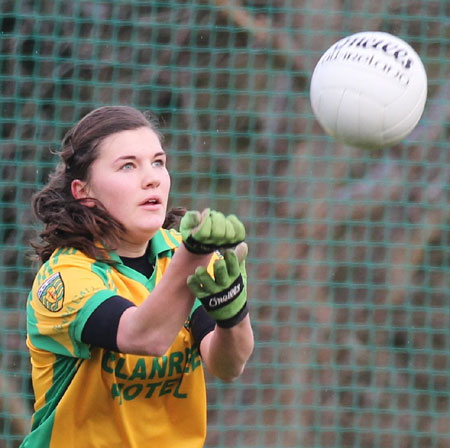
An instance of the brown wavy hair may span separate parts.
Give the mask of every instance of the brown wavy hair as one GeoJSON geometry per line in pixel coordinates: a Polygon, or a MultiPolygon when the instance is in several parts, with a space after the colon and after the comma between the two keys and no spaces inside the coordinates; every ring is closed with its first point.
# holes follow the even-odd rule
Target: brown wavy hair
{"type": "MultiPolygon", "coordinates": [[[[94,110],[82,118],[63,138],[59,155],[60,160],[47,185],[32,198],[32,209],[36,218],[43,222],[44,227],[38,236],[38,240],[31,243],[39,260],[44,263],[57,248],[68,247],[80,250],[92,258],[111,263],[108,252],[117,248],[125,229],[122,224],[110,215],[100,202],[96,201],[94,207],[88,207],[81,201],[74,198],[71,192],[71,184],[74,179],[88,180],[91,165],[98,158],[100,145],[105,138],[114,133],[145,127],[152,129],[162,141],[154,116],[149,113],[143,113],[131,107],[125,106],[105,106],[94,110]]],[[[167,213],[163,228],[176,228],[185,212],[185,208],[174,208],[167,213]]]]}

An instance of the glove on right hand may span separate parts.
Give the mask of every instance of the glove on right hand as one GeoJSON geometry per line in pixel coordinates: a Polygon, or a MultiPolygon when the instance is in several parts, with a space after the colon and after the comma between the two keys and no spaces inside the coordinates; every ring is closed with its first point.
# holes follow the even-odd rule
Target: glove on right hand
{"type": "Polygon", "coordinates": [[[214,279],[203,266],[198,267],[193,275],[189,276],[187,280],[187,284],[193,293],[202,303],[207,312],[216,320],[218,326],[225,328],[231,328],[242,320],[248,314],[247,301],[247,278],[245,268],[245,259],[248,252],[248,248],[246,243],[241,243],[234,250],[230,249],[224,252],[223,258],[216,260],[213,265],[214,271],[214,279]]]}
{"type": "Polygon", "coordinates": [[[185,247],[191,252],[197,254],[205,254],[214,252],[216,250],[234,247],[245,239],[245,228],[241,221],[234,215],[230,215],[226,216],[219,212],[205,208],[201,215],[198,211],[188,211],[183,217],[180,223],[180,231],[185,247]]]}

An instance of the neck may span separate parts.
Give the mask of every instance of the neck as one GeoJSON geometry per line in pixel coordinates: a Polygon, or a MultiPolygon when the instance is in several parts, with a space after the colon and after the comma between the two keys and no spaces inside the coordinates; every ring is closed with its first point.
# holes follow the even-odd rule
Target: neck
{"type": "Polygon", "coordinates": [[[141,244],[133,243],[122,241],[121,245],[116,251],[119,256],[131,258],[136,258],[144,255],[147,249],[149,242],[147,241],[141,244]]]}

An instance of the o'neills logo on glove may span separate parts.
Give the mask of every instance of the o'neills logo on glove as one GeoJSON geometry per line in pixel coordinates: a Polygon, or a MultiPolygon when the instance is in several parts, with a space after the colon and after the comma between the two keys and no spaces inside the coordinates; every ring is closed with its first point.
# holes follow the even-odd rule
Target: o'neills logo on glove
{"type": "Polygon", "coordinates": [[[217,297],[213,297],[209,299],[209,303],[208,304],[211,309],[217,308],[218,306],[226,304],[228,302],[233,300],[240,294],[241,290],[241,285],[237,284],[230,290],[224,295],[217,297]]]}
{"type": "Polygon", "coordinates": [[[212,295],[201,299],[205,307],[208,311],[212,311],[220,308],[228,304],[236,299],[240,295],[242,291],[244,286],[242,277],[240,274],[237,278],[228,289],[217,294],[212,295]]]}

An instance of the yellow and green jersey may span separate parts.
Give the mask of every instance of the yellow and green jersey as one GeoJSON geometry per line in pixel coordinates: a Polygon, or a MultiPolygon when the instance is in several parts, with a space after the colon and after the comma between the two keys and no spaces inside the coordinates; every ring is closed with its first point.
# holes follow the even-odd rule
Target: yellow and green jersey
{"type": "Polygon", "coordinates": [[[146,299],[159,281],[180,242],[179,233],[162,229],[151,240],[151,260],[155,267],[152,276],[148,278],[123,264],[116,254],[110,254],[117,263],[113,266],[92,259],[75,249],[58,249],[39,270],[28,299],[27,310],[27,343],[31,357],[35,407],[31,431],[22,444],[22,448],[69,448],[73,447],[94,448],[138,448],[147,447],[170,448],[199,448],[203,446],[206,432],[206,397],[204,376],[198,349],[188,326],[182,328],[167,353],[161,357],[130,355],[91,346],[82,342],[81,336],[85,324],[95,309],[106,300],[114,296],[121,296],[138,305],[146,299]]]}

